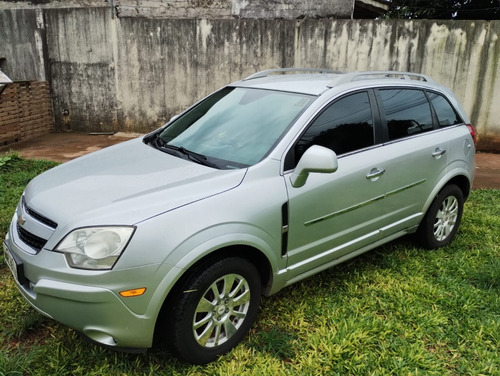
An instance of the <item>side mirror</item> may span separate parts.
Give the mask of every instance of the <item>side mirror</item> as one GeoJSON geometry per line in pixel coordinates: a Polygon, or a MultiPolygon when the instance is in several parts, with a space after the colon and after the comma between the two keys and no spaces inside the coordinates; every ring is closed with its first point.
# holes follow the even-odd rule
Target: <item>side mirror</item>
{"type": "Polygon", "coordinates": [[[290,177],[291,185],[296,188],[301,187],[306,183],[309,173],[313,172],[320,173],[334,173],[338,168],[338,162],[336,154],[330,149],[318,145],[314,145],[307,149],[300,159],[294,171],[290,177]]]}

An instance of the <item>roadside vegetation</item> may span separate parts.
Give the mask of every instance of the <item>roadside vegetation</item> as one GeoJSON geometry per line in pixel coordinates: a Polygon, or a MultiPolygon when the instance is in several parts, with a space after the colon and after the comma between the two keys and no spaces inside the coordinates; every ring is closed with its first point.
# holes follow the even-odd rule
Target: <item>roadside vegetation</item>
{"type": "MultiPolygon", "coordinates": [[[[466,204],[462,225],[453,244],[440,250],[427,251],[420,248],[409,238],[398,240],[287,288],[271,298],[263,298],[257,321],[248,337],[234,350],[208,366],[194,366],[182,363],[157,346],[145,354],[128,354],[113,352],[88,343],[74,331],[40,315],[22,299],[3,260],[3,252],[0,259],[0,375],[307,375],[500,375],[500,190],[475,190],[466,204]]],[[[0,240],[4,237],[22,191],[31,178],[57,164],[52,162],[22,159],[13,154],[1,157],[4,163],[0,164],[0,240]]]]}

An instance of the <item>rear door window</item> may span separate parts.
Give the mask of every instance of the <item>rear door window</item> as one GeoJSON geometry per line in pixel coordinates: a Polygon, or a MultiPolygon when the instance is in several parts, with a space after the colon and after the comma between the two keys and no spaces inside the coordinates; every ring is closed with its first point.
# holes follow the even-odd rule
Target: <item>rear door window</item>
{"type": "Polygon", "coordinates": [[[387,126],[389,140],[394,140],[422,133],[433,129],[433,121],[430,104],[425,94],[422,90],[412,89],[379,89],[378,92],[382,105],[383,114],[385,118],[387,126]]]}

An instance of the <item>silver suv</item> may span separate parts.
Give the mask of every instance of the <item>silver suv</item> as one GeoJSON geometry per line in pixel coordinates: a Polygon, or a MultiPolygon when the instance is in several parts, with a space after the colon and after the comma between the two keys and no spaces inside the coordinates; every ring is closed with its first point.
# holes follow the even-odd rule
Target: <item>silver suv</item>
{"type": "Polygon", "coordinates": [[[262,294],[268,296],[302,279],[404,235],[413,233],[426,249],[448,245],[456,233],[475,172],[474,129],[454,95],[425,75],[400,72],[360,72],[348,73],[309,69],[283,69],[260,72],[220,89],[148,135],[71,161],[38,176],[28,185],[20,201],[4,243],[5,260],[10,267],[22,295],[36,310],[81,332],[95,342],[119,349],[144,350],[152,346],[154,334],[164,338],[178,356],[192,363],[207,363],[236,346],[245,336],[254,321],[262,294]]]}

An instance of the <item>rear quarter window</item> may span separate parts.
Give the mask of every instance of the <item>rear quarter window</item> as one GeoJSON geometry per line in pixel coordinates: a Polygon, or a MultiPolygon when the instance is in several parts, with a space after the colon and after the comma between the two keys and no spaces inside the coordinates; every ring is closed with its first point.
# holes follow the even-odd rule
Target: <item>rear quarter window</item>
{"type": "Polygon", "coordinates": [[[433,92],[427,92],[428,95],[433,107],[437,117],[438,121],[439,128],[441,128],[449,126],[463,123],[463,121],[453,107],[443,95],[433,92]]]}

